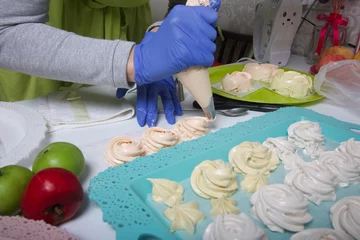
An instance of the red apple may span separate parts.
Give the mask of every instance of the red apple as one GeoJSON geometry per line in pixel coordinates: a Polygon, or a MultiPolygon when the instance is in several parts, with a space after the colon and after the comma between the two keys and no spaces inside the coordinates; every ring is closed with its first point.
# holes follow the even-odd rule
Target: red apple
{"type": "Polygon", "coordinates": [[[61,168],[49,168],[38,172],[30,181],[24,193],[21,204],[21,208],[23,215],[27,218],[35,220],[43,220],[48,223],[54,225],[58,225],[73,218],[81,206],[83,199],[83,189],[76,175],[69,171],[61,168]]]}
{"type": "Polygon", "coordinates": [[[321,67],[331,62],[335,62],[339,61],[346,60],[346,58],[344,56],[332,54],[327,54],[329,55],[324,55],[317,64],[316,66],[316,70],[319,71],[321,67]]]}

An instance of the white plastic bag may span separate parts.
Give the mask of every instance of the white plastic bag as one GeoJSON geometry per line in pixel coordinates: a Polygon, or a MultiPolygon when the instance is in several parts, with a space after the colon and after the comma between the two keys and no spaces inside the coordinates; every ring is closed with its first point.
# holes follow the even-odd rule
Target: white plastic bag
{"type": "Polygon", "coordinates": [[[354,60],[347,60],[345,61],[333,62],[323,66],[315,77],[314,87],[317,93],[331,100],[337,104],[343,106],[353,108],[360,108],[360,61],[354,60]]]}

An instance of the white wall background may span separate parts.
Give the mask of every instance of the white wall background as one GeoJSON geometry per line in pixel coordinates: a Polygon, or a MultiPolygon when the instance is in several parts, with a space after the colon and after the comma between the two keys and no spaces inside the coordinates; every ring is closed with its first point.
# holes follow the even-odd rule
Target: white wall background
{"type": "MultiPolygon", "coordinates": [[[[219,12],[219,24],[222,29],[245,34],[253,35],[253,26],[255,6],[260,0],[222,0],[222,5],[219,12]]],[[[349,17],[350,20],[349,25],[349,37],[350,43],[355,44],[360,31],[360,0],[346,0],[346,3],[344,15],[349,17]]],[[[293,52],[300,55],[305,55],[308,50],[308,45],[310,44],[311,36],[313,28],[311,24],[305,24],[302,27],[295,39],[292,49],[293,52]]],[[[153,13],[153,20],[158,21],[163,19],[168,7],[168,0],[150,0],[153,13]]],[[[309,14],[308,19],[314,23],[319,25],[324,23],[317,22],[316,17],[319,13],[328,13],[331,11],[330,4],[320,6],[309,14]]],[[[310,3],[313,0],[304,0],[310,3]]]]}

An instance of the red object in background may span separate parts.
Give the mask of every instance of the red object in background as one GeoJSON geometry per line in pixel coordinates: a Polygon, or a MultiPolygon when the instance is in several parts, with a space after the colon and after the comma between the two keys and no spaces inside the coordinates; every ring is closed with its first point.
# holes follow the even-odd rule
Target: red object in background
{"type": "Polygon", "coordinates": [[[347,59],[345,57],[341,55],[330,54],[328,55],[323,56],[317,64],[316,67],[316,71],[318,72],[322,66],[323,66],[331,62],[335,62],[345,60],[347,59]]]}
{"type": "Polygon", "coordinates": [[[215,60],[212,66],[213,67],[224,65],[216,61],[215,60]]]}
{"type": "Polygon", "coordinates": [[[76,175],[69,171],[61,168],[48,168],[39,172],[33,176],[24,192],[21,204],[21,209],[24,216],[29,219],[38,220],[43,220],[47,223],[54,225],[58,225],[73,218],[81,206],[83,199],[83,189],[76,175]]]}

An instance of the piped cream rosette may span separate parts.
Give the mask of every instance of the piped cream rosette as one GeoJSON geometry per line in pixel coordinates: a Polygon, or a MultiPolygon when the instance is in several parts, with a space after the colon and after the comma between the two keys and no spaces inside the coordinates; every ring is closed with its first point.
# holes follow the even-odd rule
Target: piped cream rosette
{"type": "Polygon", "coordinates": [[[127,137],[116,137],[112,139],[111,139],[109,143],[108,143],[104,154],[108,161],[110,166],[117,166],[133,160],[137,157],[142,156],[144,155],[145,151],[141,142],[141,141],[134,140],[127,137]]]}
{"type": "Polygon", "coordinates": [[[167,148],[174,146],[179,143],[179,138],[177,134],[173,131],[168,129],[164,129],[156,127],[152,127],[145,131],[142,137],[142,142],[147,153],[149,154],[154,153],[160,150],[160,149],[167,148]]]}
{"type": "Polygon", "coordinates": [[[188,118],[184,118],[175,124],[174,132],[184,141],[191,140],[198,138],[208,133],[209,131],[208,127],[208,123],[210,122],[207,118],[203,117],[186,117],[188,118]]]}
{"type": "Polygon", "coordinates": [[[235,171],[244,175],[244,180],[240,183],[240,187],[248,193],[253,193],[258,190],[260,186],[268,184],[268,182],[265,177],[265,176],[270,174],[270,172],[276,169],[279,163],[279,159],[276,153],[272,151],[258,142],[244,142],[232,148],[229,153],[229,161],[235,171]]]}
{"type": "Polygon", "coordinates": [[[222,81],[221,84],[221,88],[226,91],[233,92],[248,92],[253,90],[254,88],[252,80],[252,76],[248,73],[246,72],[242,72],[236,71],[234,72],[226,75],[222,81]]]}
{"type": "Polygon", "coordinates": [[[312,94],[313,88],[313,83],[311,77],[301,73],[293,71],[286,71],[279,69],[273,73],[271,80],[271,84],[270,89],[283,96],[295,98],[303,98],[307,97],[312,94]]]}
{"type": "Polygon", "coordinates": [[[236,179],[236,174],[230,165],[219,159],[214,161],[206,160],[197,165],[192,172],[190,180],[192,188],[196,194],[203,198],[209,199],[216,198],[227,197],[235,193],[238,187],[236,179]]]}

